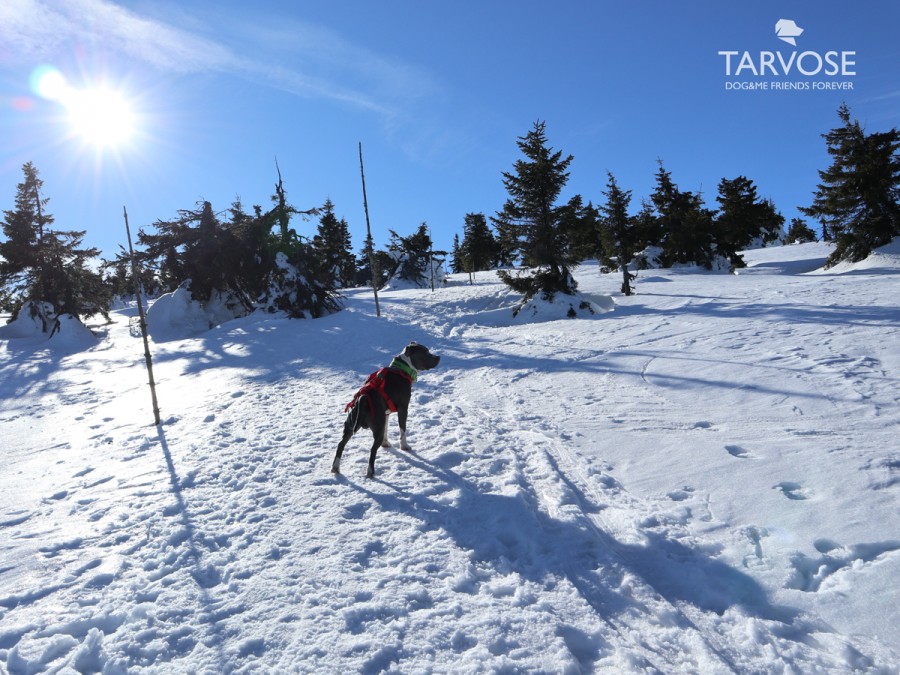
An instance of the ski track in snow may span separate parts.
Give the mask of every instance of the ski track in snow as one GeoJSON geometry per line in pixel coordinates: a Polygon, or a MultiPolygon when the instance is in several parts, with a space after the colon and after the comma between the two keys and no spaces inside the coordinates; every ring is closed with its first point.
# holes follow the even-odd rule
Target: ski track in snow
{"type": "MultiPolygon", "coordinates": [[[[616,299],[616,310],[593,319],[517,324],[508,315],[514,299],[491,274],[439,291],[398,291],[382,294],[383,319],[376,319],[369,293],[350,290],[346,311],[312,322],[250,316],[189,340],[153,344],[163,424],[152,426],[139,340],[129,337],[125,315],[92,350],[65,353],[27,344],[0,343],[3,443],[10,465],[0,484],[0,665],[10,672],[775,672],[896,672],[899,666],[895,583],[900,560],[897,520],[898,327],[892,275],[804,276],[813,266],[763,250],[759,265],[736,277],[661,271],[640,273],[637,296],[616,299]],[[370,372],[385,364],[412,338],[443,356],[440,368],[423,374],[413,391],[409,427],[413,452],[381,449],[374,481],[363,478],[370,440],[365,429],[348,444],[340,477],[328,473],[343,421],[342,408],[370,372]]],[[[587,264],[577,274],[582,291],[600,296],[618,285],[587,264]]]]}

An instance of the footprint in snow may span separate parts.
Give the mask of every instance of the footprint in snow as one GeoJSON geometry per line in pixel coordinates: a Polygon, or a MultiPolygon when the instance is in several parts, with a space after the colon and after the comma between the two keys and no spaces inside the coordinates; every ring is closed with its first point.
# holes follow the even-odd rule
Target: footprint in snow
{"type": "Polygon", "coordinates": [[[779,489],[789,500],[798,501],[806,500],[810,498],[811,494],[808,490],[802,487],[799,483],[785,481],[773,486],[773,489],[779,489]]]}
{"type": "Polygon", "coordinates": [[[33,512],[27,511],[11,511],[0,516],[0,527],[10,527],[22,524],[33,516],[33,512]]]}
{"type": "Polygon", "coordinates": [[[752,458],[752,455],[745,449],[739,446],[735,445],[728,445],[724,447],[728,453],[733,457],[745,459],[752,458]]]}
{"type": "Polygon", "coordinates": [[[831,540],[820,539],[813,544],[822,557],[811,558],[799,552],[790,559],[794,570],[785,587],[806,592],[818,592],[831,577],[849,570],[859,573],[871,563],[900,549],[900,541],[888,541],[842,546],[831,540]]]}

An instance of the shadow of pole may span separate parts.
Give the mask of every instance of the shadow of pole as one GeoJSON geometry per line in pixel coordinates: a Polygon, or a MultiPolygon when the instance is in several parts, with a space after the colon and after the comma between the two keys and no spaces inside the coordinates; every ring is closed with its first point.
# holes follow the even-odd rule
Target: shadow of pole
{"type": "Polygon", "coordinates": [[[186,537],[188,549],[187,553],[191,567],[190,574],[197,584],[201,616],[206,616],[212,632],[218,657],[218,667],[214,668],[219,672],[226,672],[234,668],[228,663],[223,649],[224,635],[222,628],[213,617],[215,603],[209,589],[220,582],[221,576],[218,570],[211,564],[203,566],[202,555],[197,545],[197,532],[182,493],[181,482],[176,470],[162,424],[156,426],[157,434],[166,464],[172,489],[186,537]]]}

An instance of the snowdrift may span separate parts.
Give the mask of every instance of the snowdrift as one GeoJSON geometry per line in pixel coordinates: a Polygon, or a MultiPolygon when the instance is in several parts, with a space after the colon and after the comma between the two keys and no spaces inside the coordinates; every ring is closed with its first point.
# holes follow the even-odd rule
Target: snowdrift
{"type": "Polygon", "coordinates": [[[12,340],[17,342],[16,347],[39,345],[63,352],[70,352],[88,349],[97,345],[98,341],[91,332],[77,317],[67,314],[58,317],[58,323],[51,327],[51,332],[43,333],[40,317],[32,317],[28,311],[22,310],[18,315],[15,320],[7,324],[0,326],[0,340],[12,340]]]}

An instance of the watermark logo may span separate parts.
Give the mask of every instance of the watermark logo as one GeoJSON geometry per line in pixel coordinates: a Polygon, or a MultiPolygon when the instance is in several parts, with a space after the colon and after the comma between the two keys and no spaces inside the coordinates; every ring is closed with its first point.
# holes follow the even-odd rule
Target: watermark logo
{"type": "Polygon", "coordinates": [[[778,38],[791,45],[796,47],[796,38],[800,36],[805,30],[798,26],[794,20],[790,19],[779,19],[775,25],[775,31],[778,38]]]}
{"type": "MultiPolygon", "coordinates": [[[[775,34],[778,39],[792,46],[794,50],[778,51],[762,50],[755,52],[748,50],[722,50],[717,54],[725,60],[725,90],[752,91],[821,90],[853,90],[853,79],[856,74],[856,51],[834,50],[821,51],[812,49],[801,51],[797,48],[797,39],[807,31],[793,19],[779,18],[774,26],[775,34]]],[[[804,43],[810,44],[805,37],[804,43]]]]}

